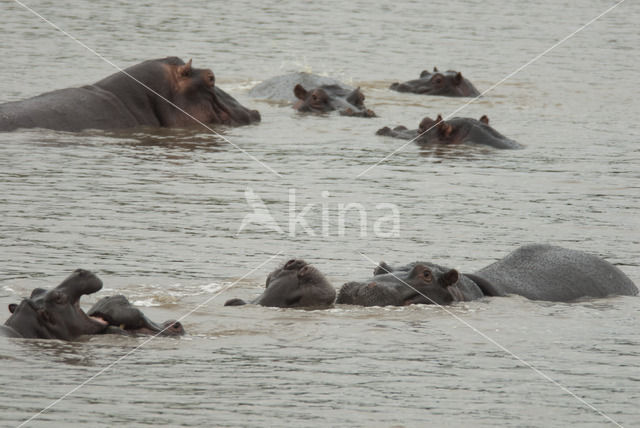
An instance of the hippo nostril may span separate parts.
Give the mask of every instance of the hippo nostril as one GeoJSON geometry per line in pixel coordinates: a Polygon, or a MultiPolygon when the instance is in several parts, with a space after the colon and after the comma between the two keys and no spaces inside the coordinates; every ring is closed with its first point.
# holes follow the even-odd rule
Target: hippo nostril
{"type": "Polygon", "coordinates": [[[182,327],[180,322],[174,322],[172,326],[175,329],[181,329],[182,327]]]}
{"type": "Polygon", "coordinates": [[[292,259],[287,262],[286,263],[284,267],[285,267],[285,269],[292,267],[294,265],[296,261],[296,259],[292,259]]]}

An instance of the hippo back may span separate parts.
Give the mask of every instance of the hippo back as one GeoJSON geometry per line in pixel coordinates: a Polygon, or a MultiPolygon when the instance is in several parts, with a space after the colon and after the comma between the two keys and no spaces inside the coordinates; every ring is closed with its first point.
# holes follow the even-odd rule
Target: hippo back
{"type": "Polygon", "coordinates": [[[353,88],[345,85],[337,80],[327,77],[304,72],[296,72],[271,78],[266,80],[252,88],[249,92],[249,96],[276,101],[283,101],[293,103],[297,101],[293,91],[294,87],[299,84],[306,88],[313,88],[325,85],[336,85],[350,92],[353,88]]]}
{"type": "Polygon", "coordinates": [[[562,301],[570,301],[583,297],[604,297],[610,295],[636,295],[639,291],[632,281],[620,270],[601,258],[583,252],[550,245],[536,244],[521,247],[500,260],[478,271],[474,275],[491,284],[499,294],[517,294],[533,300],[562,301]]]}

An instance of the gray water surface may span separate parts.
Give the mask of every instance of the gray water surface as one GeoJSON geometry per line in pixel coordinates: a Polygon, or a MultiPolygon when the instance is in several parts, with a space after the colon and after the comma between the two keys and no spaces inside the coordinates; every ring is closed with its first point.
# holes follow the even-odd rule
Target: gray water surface
{"type": "MultiPolygon", "coordinates": [[[[0,261],[0,305],[16,302],[36,287],[54,287],[77,266],[95,271],[106,284],[99,294],[82,298],[86,308],[103,296],[123,292],[154,320],[176,319],[199,307],[183,321],[189,335],[179,340],[96,336],[80,342],[0,339],[3,388],[1,425],[17,426],[141,344],[134,352],[27,424],[31,426],[200,426],[525,427],[608,426],[640,424],[640,342],[638,297],[617,297],[566,304],[507,297],[458,304],[446,309],[420,305],[402,308],[337,308],[321,311],[222,306],[229,297],[249,299],[261,293],[267,273],[291,257],[301,257],[317,266],[337,288],[345,281],[367,278],[378,260],[396,264],[422,259],[470,272],[483,267],[523,244],[545,241],[603,256],[640,284],[640,121],[639,84],[640,6],[629,0],[456,114],[477,118],[486,113],[497,130],[527,147],[516,151],[476,147],[422,148],[411,143],[361,177],[357,176],[405,143],[373,134],[383,125],[416,127],[423,117],[449,114],[469,100],[396,93],[387,89],[392,82],[412,79],[433,66],[461,71],[482,92],[613,5],[611,1],[510,3],[454,0],[446,2],[242,2],[32,2],[29,6],[119,66],[126,67],[146,59],[176,55],[215,72],[217,84],[263,116],[260,124],[216,131],[282,175],[278,176],[205,129],[66,133],[38,129],[0,134],[0,242],[5,257],[0,261]],[[247,90],[265,79],[295,71],[310,71],[361,87],[377,119],[302,115],[283,105],[250,98],[247,90]],[[260,197],[283,233],[251,223],[238,233],[245,216],[253,212],[244,195],[260,197]],[[390,213],[381,203],[393,204],[399,212],[398,233],[375,234],[375,222],[390,213]],[[368,216],[362,225],[355,209],[347,213],[342,234],[338,206],[358,202],[368,216]],[[290,210],[298,215],[309,203],[308,230],[289,228],[290,210]],[[514,358],[514,354],[569,390],[575,397],[514,358]]],[[[18,100],[55,89],[92,83],[116,71],[112,67],[14,2],[1,3],[3,38],[0,48],[0,102],[18,100]]],[[[388,221],[380,231],[392,232],[388,221]]]]}

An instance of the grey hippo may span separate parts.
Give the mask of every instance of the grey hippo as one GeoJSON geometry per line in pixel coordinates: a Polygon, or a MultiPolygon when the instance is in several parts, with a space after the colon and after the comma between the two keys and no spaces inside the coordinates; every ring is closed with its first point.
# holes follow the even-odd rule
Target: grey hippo
{"type": "Polygon", "coordinates": [[[86,129],[99,129],[104,130],[132,128],[141,126],[164,127],[192,127],[198,124],[192,117],[207,125],[245,125],[260,121],[260,114],[255,110],[249,110],[224,91],[215,85],[215,77],[211,70],[193,68],[191,59],[187,64],[175,56],[162,59],[149,60],[125,69],[126,73],[118,72],[92,85],[58,90],[23,100],[0,104],[0,131],[10,131],[20,128],[42,128],[65,131],[78,131],[86,129]]]}
{"type": "Polygon", "coordinates": [[[408,140],[413,140],[420,145],[436,145],[475,144],[485,145],[500,149],[518,149],[524,147],[515,141],[506,137],[490,126],[488,117],[484,115],[478,120],[470,118],[460,117],[444,120],[439,114],[435,120],[427,116],[420,122],[418,129],[410,130],[404,126],[398,126],[392,129],[388,127],[383,127],[376,132],[377,135],[388,136],[408,140]]]}
{"type": "Polygon", "coordinates": [[[435,66],[432,73],[426,70],[421,72],[419,79],[412,80],[402,83],[393,83],[389,88],[399,92],[409,92],[418,94],[435,95],[455,97],[475,97],[481,95],[470,81],[461,75],[463,73],[452,70],[444,72],[439,72],[435,66]]]}
{"type": "MultiPolygon", "coordinates": [[[[19,338],[55,339],[71,341],[81,336],[110,333],[127,334],[155,334],[160,327],[147,319],[142,312],[134,308],[121,296],[101,299],[91,310],[89,315],[82,310],[79,303],[81,296],[96,293],[102,288],[102,281],[92,272],[82,269],[77,269],[56,287],[50,290],[39,288],[34,289],[29,298],[24,298],[20,304],[9,304],[10,316],[0,330],[0,335],[19,338]]],[[[161,326],[167,335],[182,335],[184,331],[181,325],[173,321],[167,321],[161,326]]]]}
{"type": "Polygon", "coordinates": [[[375,113],[364,105],[365,97],[359,88],[353,88],[337,80],[304,72],[295,72],[286,75],[274,77],[259,84],[250,90],[249,95],[258,98],[286,102],[292,104],[293,108],[301,112],[320,113],[325,113],[338,110],[341,115],[361,117],[376,117],[375,113]]]}
{"type": "Polygon", "coordinates": [[[426,262],[415,262],[395,269],[383,262],[374,271],[374,277],[367,281],[346,283],[340,290],[335,303],[367,306],[406,305],[419,303],[445,305],[460,301],[474,300],[487,296],[503,296],[514,294],[533,300],[568,302],[583,298],[598,298],[613,295],[638,295],[638,290],[634,283],[619,269],[601,258],[584,252],[545,244],[534,244],[520,247],[500,260],[472,274],[461,274],[457,270],[426,262]]]}
{"type": "MultiPolygon", "coordinates": [[[[250,303],[270,307],[293,308],[301,307],[308,308],[324,308],[332,306],[336,295],[335,289],[318,269],[300,259],[292,259],[269,274],[266,280],[264,292],[250,303]]],[[[245,301],[236,298],[227,301],[224,306],[231,306],[246,305],[245,301]]]]}

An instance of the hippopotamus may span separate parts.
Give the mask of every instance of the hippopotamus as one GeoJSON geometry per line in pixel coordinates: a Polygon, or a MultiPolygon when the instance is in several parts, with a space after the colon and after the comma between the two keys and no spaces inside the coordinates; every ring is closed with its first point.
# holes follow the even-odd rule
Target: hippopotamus
{"type": "Polygon", "coordinates": [[[43,128],[65,131],[78,131],[86,129],[99,129],[103,130],[122,129],[144,126],[161,127],[187,127],[198,126],[198,121],[207,125],[245,125],[260,121],[260,115],[257,111],[245,108],[232,97],[215,85],[215,77],[211,70],[193,68],[191,59],[187,64],[176,56],[146,61],[114,74],[92,85],[58,90],[20,101],[0,104],[0,131],[10,131],[20,128],[43,128]]]}
{"type": "Polygon", "coordinates": [[[375,269],[373,278],[364,282],[350,282],[343,285],[335,303],[367,306],[406,305],[417,303],[447,305],[455,302],[475,300],[487,296],[503,296],[514,294],[533,300],[569,302],[582,298],[597,298],[612,295],[638,295],[638,290],[634,283],[619,269],[601,258],[583,252],[545,244],[534,244],[520,247],[500,260],[472,274],[461,274],[457,270],[426,262],[415,262],[395,269],[383,262],[375,269]]]}
{"type": "MultiPolygon", "coordinates": [[[[319,270],[313,266],[300,259],[292,259],[269,274],[266,280],[266,288],[262,294],[249,303],[270,307],[293,308],[304,307],[323,308],[330,307],[334,302],[336,293],[333,287],[319,270]]],[[[224,306],[235,306],[247,304],[242,299],[229,299],[224,306]]]]}
{"type": "Polygon", "coordinates": [[[77,269],[56,287],[48,291],[41,288],[34,289],[29,298],[24,299],[20,304],[9,304],[11,315],[0,332],[7,336],[28,338],[57,339],[71,341],[82,335],[89,335],[102,333],[107,327],[108,323],[102,319],[89,317],[79,306],[79,300],[82,295],[95,293],[102,288],[102,281],[90,271],[77,269]]]}
{"type": "Polygon", "coordinates": [[[145,334],[171,336],[184,335],[184,330],[181,324],[175,321],[165,321],[161,326],[149,320],[141,311],[133,307],[123,295],[105,297],[99,301],[86,313],[80,308],[79,300],[82,295],[95,293],[102,288],[102,281],[90,271],[77,269],[58,286],[50,291],[40,288],[34,289],[29,298],[24,299],[20,304],[9,304],[9,310],[12,314],[0,329],[1,336],[24,338],[56,339],[70,341],[84,335],[107,334],[117,334],[132,335],[145,334]]]}
{"type": "Polygon", "coordinates": [[[148,319],[143,312],[133,306],[124,295],[115,295],[102,298],[86,313],[91,317],[96,317],[107,322],[109,326],[103,333],[128,335],[148,335],[179,336],[184,335],[185,331],[180,322],[173,320],[168,320],[161,324],[158,324],[148,319]]]}
{"type": "Polygon", "coordinates": [[[375,135],[389,136],[402,139],[412,140],[421,145],[437,144],[446,145],[467,143],[487,145],[499,149],[518,149],[524,147],[515,141],[504,136],[490,126],[488,117],[484,115],[478,120],[462,117],[456,117],[445,121],[439,114],[435,120],[425,117],[420,123],[418,129],[410,130],[403,126],[398,126],[392,129],[384,127],[377,131],[375,135]]]}
{"type": "Polygon", "coordinates": [[[293,108],[301,112],[324,113],[337,110],[341,115],[363,117],[376,117],[375,113],[363,105],[365,97],[359,87],[354,89],[334,79],[303,72],[297,72],[281,76],[274,77],[259,84],[250,90],[249,94],[254,97],[278,101],[284,101],[292,104],[293,108]]]}
{"type": "Polygon", "coordinates": [[[422,71],[419,79],[412,80],[402,83],[393,83],[390,87],[390,89],[401,92],[409,92],[419,94],[448,96],[455,97],[475,97],[481,95],[470,81],[461,75],[462,73],[451,70],[444,72],[439,72],[435,66],[432,73],[426,70],[422,71]]]}

